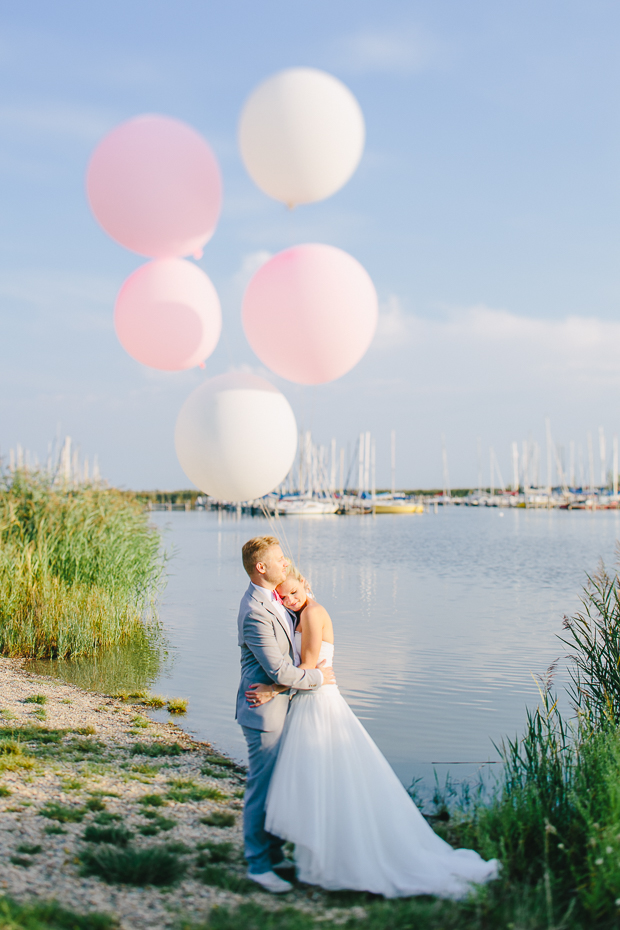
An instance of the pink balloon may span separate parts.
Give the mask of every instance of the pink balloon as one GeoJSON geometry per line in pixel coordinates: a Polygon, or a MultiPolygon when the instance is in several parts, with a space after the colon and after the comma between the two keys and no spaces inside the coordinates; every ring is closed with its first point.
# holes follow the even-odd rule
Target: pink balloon
{"type": "Polygon", "coordinates": [[[261,361],[275,373],[291,381],[303,384],[316,384],[328,382],[340,377],[353,368],[366,352],[375,333],[378,316],[378,299],[372,280],[359,262],[341,249],[322,244],[307,244],[293,247],[278,254],[261,267],[251,280],[244,297],[242,314],[245,333],[252,348],[261,361]]]}
{"type": "Polygon", "coordinates": [[[221,330],[221,310],[217,292],[207,275],[195,265],[181,259],[170,259],[150,262],[134,271],[124,283],[117,298],[114,314],[115,331],[124,349],[138,362],[157,369],[171,371],[188,369],[202,363],[213,351],[218,341],[221,330]]]}
{"type": "Polygon", "coordinates": [[[86,187],[91,209],[104,230],[120,244],[139,254],[154,258],[178,257],[188,255],[200,256],[203,247],[213,234],[219,217],[222,197],[220,172],[215,156],[205,139],[189,125],[173,118],[157,115],[143,115],[122,123],[103,138],[93,153],[87,170],[86,187]]]}

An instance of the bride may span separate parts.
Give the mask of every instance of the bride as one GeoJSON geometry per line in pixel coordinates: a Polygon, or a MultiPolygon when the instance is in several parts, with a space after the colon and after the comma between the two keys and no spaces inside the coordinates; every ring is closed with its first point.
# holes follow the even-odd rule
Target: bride
{"type": "MultiPolygon", "coordinates": [[[[454,849],[432,831],[382,754],[340,694],[336,683],[311,691],[297,692],[292,699],[266,803],[266,830],[293,843],[299,880],[331,890],[342,889],[366,891],[392,898],[426,894],[457,899],[466,896],[472,883],[484,883],[498,876],[498,860],[484,861],[474,850],[454,849]]],[[[326,610],[309,596],[307,584],[299,572],[291,565],[286,580],[276,589],[286,607],[297,615],[296,646],[301,656],[300,668],[315,668],[321,661],[331,667],[334,653],[333,625],[326,610]]],[[[285,688],[275,685],[253,685],[246,695],[253,705],[264,703],[285,688]]]]}

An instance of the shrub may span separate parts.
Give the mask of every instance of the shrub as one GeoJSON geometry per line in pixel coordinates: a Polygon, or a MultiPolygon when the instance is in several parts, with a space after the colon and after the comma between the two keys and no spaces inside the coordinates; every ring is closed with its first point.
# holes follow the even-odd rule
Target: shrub
{"type": "Polygon", "coordinates": [[[47,702],[47,696],[40,694],[36,694],[28,697],[24,699],[24,703],[32,703],[40,705],[45,705],[47,702]]]}
{"type": "Polygon", "coordinates": [[[173,853],[163,846],[140,849],[120,849],[109,846],[103,846],[98,848],[85,850],[81,856],[83,874],[98,877],[109,883],[115,883],[137,885],[169,885],[177,881],[185,874],[186,864],[173,853]]]}

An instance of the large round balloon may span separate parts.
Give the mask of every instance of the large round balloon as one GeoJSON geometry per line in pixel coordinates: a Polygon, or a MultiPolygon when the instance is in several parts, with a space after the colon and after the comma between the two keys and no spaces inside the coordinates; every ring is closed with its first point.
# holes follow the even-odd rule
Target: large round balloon
{"type": "Polygon", "coordinates": [[[362,111],[355,97],[343,83],[328,73],[312,68],[291,68],[273,75],[258,86],[245,103],[239,123],[239,141],[242,158],[248,172],[257,185],[270,196],[290,206],[322,200],[336,192],[350,179],[361,159],[365,138],[365,129],[362,111]]]}
{"type": "Polygon", "coordinates": [[[110,236],[125,247],[147,257],[162,258],[198,255],[215,230],[221,207],[221,176],[215,156],[205,139],[190,126],[176,119],[159,115],[143,115],[124,122],[105,136],[94,151],[88,168],[86,181],[88,198],[95,217],[110,236]]]}
{"type": "Polygon", "coordinates": [[[213,351],[219,339],[222,324],[220,304],[216,290],[207,275],[195,265],[182,259],[168,259],[147,263],[132,273],[122,286],[115,305],[114,324],[119,341],[132,357],[143,364],[158,369],[171,371],[188,369],[202,363],[213,351]]]}
{"type": "Polygon", "coordinates": [[[345,374],[363,357],[375,333],[378,316],[377,294],[369,275],[356,259],[338,248],[321,244],[307,244],[293,247],[277,254],[261,267],[251,280],[244,297],[242,314],[245,333],[252,348],[261,361],[275,373],[291,381],[303,384],[317,384],[331,381],[345,374]]]}
{"type": "Polygon", "coordinates": [[[175,443],[178,459],[187,477],[204,492],[220,500],[241,501],[259,498],[275,489],[287,475],[294,461],[297,443],[297,427],[293,412],[284,395],[265,379],[246,373],[230,373],[210,379],[194,390],[182,406],[176,422],[175,443]]]}

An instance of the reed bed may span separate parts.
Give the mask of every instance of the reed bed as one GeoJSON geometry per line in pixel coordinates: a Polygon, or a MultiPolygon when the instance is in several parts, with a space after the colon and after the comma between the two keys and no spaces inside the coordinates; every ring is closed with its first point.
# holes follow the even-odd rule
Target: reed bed
{"type": "Polygon", "coordinates": [[[94,655],[102,649],[151,638],[155,627],[153,601],[162,577],[163,560],[159,535],[150,527],[140,502],[116,490],[98,487],[56,488],[46,476],[16,472],[4,480],[0,492],[0,655],[38,658],[63,658],[94,655]]]}

